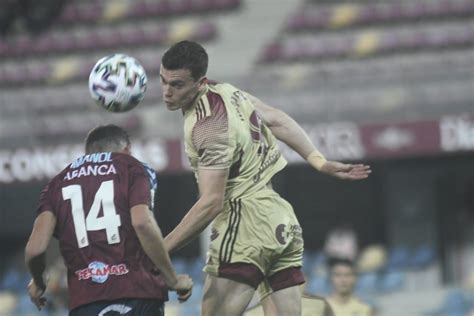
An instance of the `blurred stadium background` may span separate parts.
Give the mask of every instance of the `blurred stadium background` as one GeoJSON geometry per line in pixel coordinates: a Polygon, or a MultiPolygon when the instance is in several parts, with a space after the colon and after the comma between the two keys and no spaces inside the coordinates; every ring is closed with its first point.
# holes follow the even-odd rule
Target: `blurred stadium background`
{"type": "MultiPolygon", "coordinates": [[[[379,315],[396,316],[474,315],[474,0],[128,0],[1,0],[0,5],[0,241],[2,249],[0,264],[0,315],[37,315],[24,290],[28,280],[23,261],[23,249],[34,219],[37,199],[46,181],[82,151],[81,143],[87,131],[98,124],[115,123],[129,129],[135,141],[134,154],[160,171],[157,214],[158,221],[165,234],[175,226],[196,198],[196,187],[182,152],[180,114],[167,112],[161,101],[158,76],[161,55],[169,44],[184,39],[198,40],[207,48],[210,55],[209,77],[218,81],[227,81],[286,111],[303,125],[324,154],[333,159],[369,162],[374,172],[366,182],[344,183],[313,172],[294,155],[286,151],[290,166],[275,179],[275,188],[292,203],[303,226],[306,250],[304,268],[307,278],[306,292],[327,295],[331,291],[327,277],[325,243],[332,232],[342,227],[351,232],[352,250],[357,249],[357,264],[360,273],[356,293],[375,307],[379,315]],[[111,114],[95,106],[88,95],[87,80],[90,69],[100,56],[122,51],[137,58],[148,71],[149,84],[145,101],[136,109],[126,114],[111,114]]],[[[203,248],[198,240],[173,257],[179,271],[190,273],[197,283],[190,303],[179,305],[173,295],[167,306],[167,315],[198,315],[202,284],[203,248]]],[[[41,315],[65,315],[63,274],[55,253],[51,257],[51,307],[41,315]]]]}

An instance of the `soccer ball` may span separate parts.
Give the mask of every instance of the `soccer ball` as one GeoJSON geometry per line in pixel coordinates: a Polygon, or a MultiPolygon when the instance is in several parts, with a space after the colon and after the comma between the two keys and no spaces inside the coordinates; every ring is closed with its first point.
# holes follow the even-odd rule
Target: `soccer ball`
{"type": "Polygon", "coordinates": [[[144,69],[136,59],[124,54],[114,54],[102,58],[96,63],[91,72],[89,78],[89,91],[92,97],[98,105],[112,112],[123,112],[128,111],[136,107],[143,98],[147,87],[147,77],[144,69]]]}

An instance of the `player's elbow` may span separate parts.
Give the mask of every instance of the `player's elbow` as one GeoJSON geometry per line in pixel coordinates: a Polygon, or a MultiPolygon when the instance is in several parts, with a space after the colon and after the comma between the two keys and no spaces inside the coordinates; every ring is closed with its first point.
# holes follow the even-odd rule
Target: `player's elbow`
{"type": "Polygon", "coordinates": [[[131,208],[131,220],[132,226],[135,230],[136,231],[143,231],[148,229],[151,224],[150,212],[149,209],[147,205],[138,205],[131,208]]]}
{"type": "Polygon", "coordinates": [[[147,231],[149,228],[151,224],[150,218],[142,217],[141,218],[137,218],[134,220],[132,220],[132,227],[133,227],[135,231],[141,231],[139,232],[147,231]]]}
{"type": "Polygon", "coordinates": [[[209,214],[213,216],[217,216],[220,212],[222,212],[224,204],[224,196],[223,196],[217,194],[210,196],[204,198],[203,202],[206,210],[207,210],[209,214]]]}

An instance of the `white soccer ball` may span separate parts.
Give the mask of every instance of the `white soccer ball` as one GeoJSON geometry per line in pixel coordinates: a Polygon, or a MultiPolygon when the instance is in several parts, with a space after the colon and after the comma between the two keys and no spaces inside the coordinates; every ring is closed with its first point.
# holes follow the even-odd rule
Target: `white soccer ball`
{"type": "Polygon", "coordinates": [[[143,98],[147,87],[147,77],[144,69],[136,59],[124,54],[114,54],[102,58],[96,63],[91,72],[89,78],[89,92],[97,104],[109,111],[114,112],[123,112],[128,111],[136,107],[143,98]]]}

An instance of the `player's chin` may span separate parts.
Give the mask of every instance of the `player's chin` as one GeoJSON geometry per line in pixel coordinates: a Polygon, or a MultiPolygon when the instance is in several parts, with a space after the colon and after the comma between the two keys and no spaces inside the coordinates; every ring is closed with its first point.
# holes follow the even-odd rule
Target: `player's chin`
{"type": "Polygon", "coordinates": [[[179,109],[180,108],[178,104],[169,102],[165,102],[167,109],[171,111],[175,111],[179,109]]]}

